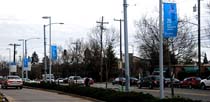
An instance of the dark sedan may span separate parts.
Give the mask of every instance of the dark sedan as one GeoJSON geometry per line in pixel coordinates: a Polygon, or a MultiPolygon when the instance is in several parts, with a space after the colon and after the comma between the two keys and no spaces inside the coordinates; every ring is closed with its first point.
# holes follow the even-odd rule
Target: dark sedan
{"type": "Polygon", "coordinates": [[[158,76],[150,75],[152,76],[148,76],[140,79],[137,84],[138,86],[138,88],[147,87],[150,89],[153,89],[155,87],[159,87],[159,83],[160,77],[158,76]]]}

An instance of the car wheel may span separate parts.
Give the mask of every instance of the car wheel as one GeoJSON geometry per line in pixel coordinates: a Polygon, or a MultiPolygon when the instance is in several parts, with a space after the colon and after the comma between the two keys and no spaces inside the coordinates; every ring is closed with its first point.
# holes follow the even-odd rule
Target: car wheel
{"type": "Polygon", "coordinates": [[[1,88],[4,89],[4,86],[2,84],[1,88]]]}
{"type": "Polygon", "coordinates": [[[138,84],[137,87],[140,88],[142,87],[141,84],[138,84]]]}
{"type": "Polygon", "coordinates": [[[190,83],[189,88],[192,89],[192,85],[190,83]]]}
{"type": "Polygon", "coordinates": [[[201,85],[201,89],[205,90],[206,88],[205,84],[203,82],[201,85]]]}
{"type": "Polygon", "coordinates": [[[149,89],[153,89],[153,87],[151,83],[149,86],[149,89]]]}

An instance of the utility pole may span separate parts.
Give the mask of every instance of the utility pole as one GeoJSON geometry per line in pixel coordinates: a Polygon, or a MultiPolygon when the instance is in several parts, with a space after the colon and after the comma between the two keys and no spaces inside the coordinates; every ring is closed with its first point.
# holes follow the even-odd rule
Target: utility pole
{"type": "Polygon", "coordinates": [[[120,67],[122,67],[122,29],[121,31],[122,27],[122,21],[125,21],[121,19],[114,19],[114,21],[119,21],[120,23],[120,67]]]}
{"type": "Polygon", "coordinates": [[[198,62],[199,74],[200,78],[201,76],[201,51],[200,42],[201,44],[200,39],[200,0],[198,0],[198,62]]]}
{"type": "Polygon", "coordinates": [[[78,65],[79,60],[78,56],[78,52],[79,46],[82,44],[80,42],[76,42],[71,44],[75,44],[76,46],[75,50],[76,48],[76,61],[77,67],[79,67],[79,63],[78,65]]]}
{"type": "Polygon", "coordinates": [[[16,54],[16,46],[20,46],[20,44],[19,44],[13,43],[15,44],[9,44],[10,46],[14,46],[14,50],[13,61],[15,64],[16,60],[15,61],[16,57],[15,59],[16,55],[15,57],[16,54]]]}
{"type": "Polygon", "coordinates": [[[100,21],[95,22],[100,24],[101,35],[100,36],[101,47],[101,51],[100,58],[101,56],[100,67],[100,79],[101,83],[102,81],[103,72],[102,74],[103,71],[103,54],[102,56],[103,50],[103,36],[102,36],[104,28],[104,26],[103,28],[104,24],[108,24],[108,22],[104,22],[104,18],[102,15],[102,20],[100,21]]]}
{"type": "MultiPolygon", "coordinates": [[[[20,46],[20,44],[19,44],[13,43],[15,44],[9,44],[10,46],[14,46],[14,52],[13,59],[13,63],[16,63],[16,46],[20,46]]],[[[11,73],[9,72],[9,74],[13,74],[11,73]]]]}

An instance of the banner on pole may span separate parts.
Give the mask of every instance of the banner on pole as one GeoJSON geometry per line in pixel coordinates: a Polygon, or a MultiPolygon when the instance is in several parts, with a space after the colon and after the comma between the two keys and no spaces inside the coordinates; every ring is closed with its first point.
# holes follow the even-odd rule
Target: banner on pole
{"type": "Polygon", "coordinates": [[[177,27],[178,23],[177,16],[177,12],[176,3],[164,3],[164,32],[163,34],[164,38],[175,37],[177,36],[177,27]]]}
{"type": "Polygon", "coordinates": [[[57,60],[57,46],[56,45],[52,45],[51,47],[51,51],[52,55],[50,56],[52,56],[52,60],[57,60]]]}
{"type": "Polygon", "coordinates": [[[28,70],[28,58],[26,56],[24,59],[24,70],[28,70]]]}
{"type": "Polygon", "coordinates": [[[15,62],[13,62],[9,64],[9,72],[17,72],[17,67],[15,62]]]}

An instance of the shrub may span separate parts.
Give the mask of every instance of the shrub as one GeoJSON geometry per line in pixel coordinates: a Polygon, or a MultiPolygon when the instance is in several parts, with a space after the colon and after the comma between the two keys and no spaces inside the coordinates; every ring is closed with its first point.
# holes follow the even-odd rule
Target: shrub
{"type": "Polygon", "coordinates": [[[39,84],[31,83],[25,83],[26,86],[29,86],[38,88],[42,88],[47,89],[56,90],[68,93],[75,94],[83,96],[91,97],[96,99],[108,102],[140,102],[138,101],[145,102],[202,102],[200,101],[194,101],[190,99],[180,98],[182,97],[168,98],[164,99],[160,100],[161,99],[156,98],[149,94],[145,94],[141,92],[140,93],[136,92],[122,92],[109,89],[98,88],[92,87],[87,87],[75,85],[61,86],[54,83],[44,83],[44,82],[39,84]]]}

